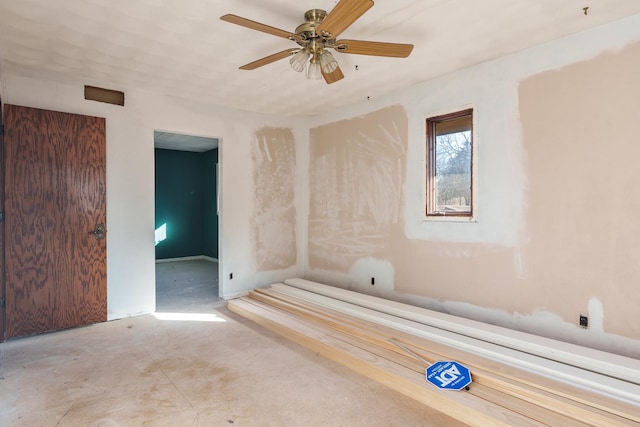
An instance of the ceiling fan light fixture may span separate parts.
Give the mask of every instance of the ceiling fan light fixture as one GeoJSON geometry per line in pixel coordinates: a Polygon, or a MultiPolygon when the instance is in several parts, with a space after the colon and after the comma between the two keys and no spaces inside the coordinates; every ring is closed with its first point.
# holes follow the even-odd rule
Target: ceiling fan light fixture
{"type": "Polygon", "coordinates": [[[323,72],[327,74],[334,72],[338,68],[338,64],[330,51],[324,50],[320,55],[319,59],[321,67],[323,72]]]}
{"type": "Polygon", "coordinates": [[[306,75],[307,79],[314,80],[318,80],[322,78],[321,66],[318,60],[316,60],[312,59],[309,63],[307,70],[307,74],[306,75]]]}
{"type": "Polygon", "coordinates": [[[291,66],[295,71],[299,72],[303,71],[308,60],[310,55],[305,49],[301,49],[291,57],[290,62],[289,60],[291,66]]]}
{"type": "Polygon", "coordinates": [[[338,40],[337,37],[374,5],[374,0],[335,0],[336,4],[330,13],[320,9],[310,9],[304,15],[304,22],[296,27],[295,32],[286,31],[255,21],[232,14],[227,14],[220,17],[221,20],[253,30],[283,38],[295,42],[298,46],[269,55],[239,67],[243,70],[252,70],[289,57],[290,66],[299,73],[306,70],[306,79],[324,79],[327,84],[331,84],[343,79],[344,75],[337,62],[327,50],[334,49],[340,53],[387,57],[407,58],[414,47],[410,44],[391,43],[360,40],[338,40]]]}

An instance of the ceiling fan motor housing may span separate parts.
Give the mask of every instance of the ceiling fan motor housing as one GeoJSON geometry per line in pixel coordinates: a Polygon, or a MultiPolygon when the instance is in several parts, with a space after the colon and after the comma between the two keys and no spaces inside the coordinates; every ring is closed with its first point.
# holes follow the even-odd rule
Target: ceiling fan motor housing
{"type": "Polygon", "coordinates": [[[319,9],[312,9],[305,12],[304,16],[305,22],[296,28],[295,33],[303,36],[305,40],[300,41],[296,40],[298,44],[302,46],[306,46],[308,44],[307,41],[316,38],[320,37],[320,35],[316,33],[315,29],[324,19],[327,15],[326,11],[319,9]]]}

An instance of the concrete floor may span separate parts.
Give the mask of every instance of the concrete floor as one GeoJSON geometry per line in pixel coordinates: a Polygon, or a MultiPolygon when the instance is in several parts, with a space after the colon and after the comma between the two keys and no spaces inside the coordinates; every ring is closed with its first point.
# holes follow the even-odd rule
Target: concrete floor
{"type": "Polygon", "coordinates": [[[156,264],[156,312],[205,312],[213,307],[225,304],[218,297],[218,263],[206,260],[188,260],[184,261],[162,262],[156,264]]]}
{"type": "Polygon", "coordinates": [[[418,403],[266,330],[228,311],[222,303],[214,301],[203,305],[198,313],[191,310],[199,304],[187,304],[182,321],[176,313],[181,313],[174,300],[169,306],[171,314],[159,313],[19,339],[0,344],[0,426],[344,426],[459,426],[457,422],[418,403]]]}

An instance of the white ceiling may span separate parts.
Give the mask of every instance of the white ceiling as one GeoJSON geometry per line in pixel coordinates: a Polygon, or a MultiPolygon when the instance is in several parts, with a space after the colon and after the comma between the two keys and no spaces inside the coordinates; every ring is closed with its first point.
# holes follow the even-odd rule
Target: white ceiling
{"type": "Polygon", "coordinates": [[[218,139],[205,137],[180,134],[158,131],[154,131],[154,148],[196,152],[205,152],[218,147],[219,143],[218,139]]]}
{"type": "Polygon", "coordinates": [[[180,0],[0,0],[0,61],[70,75],[84,80],[103,82],[189,98],[238,109],[273,114],[305,115],[317,114],[384,94],[462,68],[640,12],[640,0],[381,0],[342,34],[340,38],[406,43],[413,43],[415,47],[410,57],[405,59],[335,54],[346,78],[332,85],[310,80],[291,69],[286,59],[252,71],[238,70],[240,66],[259,58],[297,45],[288,40],[221,21],[220,16],[231,13],[289,31],[302,23],[305,10],[316,8],[331,10],[336,0],[238,0],[230,1],[180,0]],[[582,14],[584,6],[589,6],[589,15],[582,14]]]}

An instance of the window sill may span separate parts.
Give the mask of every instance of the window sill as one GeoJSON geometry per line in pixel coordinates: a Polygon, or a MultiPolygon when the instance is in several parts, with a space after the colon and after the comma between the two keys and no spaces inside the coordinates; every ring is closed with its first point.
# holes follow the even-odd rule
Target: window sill
{"type": "Polygon", "coordinates": [[[478,223],[477,219],[473,216],[458,216],[448,215],[450,216],[444,215],[430,215],[423,217],[423,222],[447,222],[470,223],[478,223]]]}

